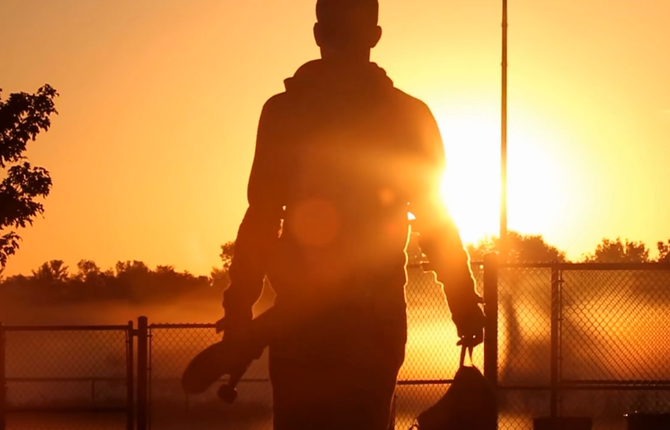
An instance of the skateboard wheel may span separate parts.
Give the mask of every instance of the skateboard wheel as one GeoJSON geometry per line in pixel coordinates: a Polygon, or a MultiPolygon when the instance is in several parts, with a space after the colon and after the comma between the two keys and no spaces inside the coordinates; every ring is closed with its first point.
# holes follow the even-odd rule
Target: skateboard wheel
{"type": "Polygon", "coordinates": [[[224,386],[219,387],[217,394],[220,399],[229,404],[231,404],[235,401],[237,397],[237,390],[226,385],[222,385],[224,386]]]}

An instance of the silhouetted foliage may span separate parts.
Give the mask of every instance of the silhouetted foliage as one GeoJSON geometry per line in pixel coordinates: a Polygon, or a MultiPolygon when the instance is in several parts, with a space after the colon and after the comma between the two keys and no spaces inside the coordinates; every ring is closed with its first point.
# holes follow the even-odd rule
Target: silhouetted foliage
{"type": "Polygon", "coordinates": [[[78,272],[76,273],[75,278],[80,281],[89,283],[94,282],[99,278],[100,278],[102,274],[101,270],[95,262],[91,260],[81,260],[77,265],[78,272]]]}
{"type": "Polygon", "coordinates": [[[665,243],[661,241],[660,240],[657,244],[657,249],[659,253],[657,260],[659,262],[665,263],[669,263],[670,265],[670,239],[665,243]]]}
{"type": "Polygon", "coordinates": [[[614,240],[604,239],[598,244],[594,253],[585,256],[584,261],[587,262],[610,263],[639,263],[650,262],[649,250],[644,243],[631,241],[627,239],[623,242],[620,237],[614,240]]]}
{"type": "MultiPolygon", "coordinates": [[[[27,275],[19,275],[0,278],[0,303],[38,304],[81,303],[109,300],[151,304],[170,303],[185,297],[218,302],[229,283],[228,272],[235,248],[234,242],[228,242],[221,246],[221,266],[213,268],[209,276],[196,276],[186,272],[178,272],[172,265],[159,265],[152,269],[140,261],[118,261],[114,267],[103,271],[93,260],[79,260],[73,273],[63,260],[53,260],[44,263],[27,275]]],[[[516,232],[509,232],[510,262],[567,262],[564,253],[548,243],[539,235],[523,235],[516,232]]],[[[650,262],[649,251],[642,242],[603,239],[594,252],[582,259],[586,262],[650,262]]],[[[490,237],[467,247],[471,260],[481,262],[487,253],[496,251],[498,242],[497,237],[490,237]]],[[[416,235],[411,235],[407,249],[409,264],[414,266],[426,260],[420,249],[416,235]]],[[[655,261],[670,263],[670,240],[656,243],[659,255],[655,261]]],[[[257,304],[259,309],[266,307],[273,301],[274,293],[267,281],[263,293],[257,304]]]]}
{"type": "Polygon", "coordinates": [[[219,289],[223,291],[227,288],[230,280],[228,274],[234,253],[235,243],[231,241],[221,245],[221,252],[219,255],[222,261],[222,266],[212,268],[210,275],[211,283],[214,288],[219,289]]]}
{"type": "Polygon", "coordinates": [[[214,290],[209,277],[203,276],[195,276],[187,272],[177,272],[173,266],[158,266],[152,270],[145,263],[138,261],[119,261],[113,269],[102,271],[93,261],[83,260],[78,263],[76,272],[72,274],[62,260],[53,260],[43,264],[32,272],[30,276],[19,275],[6,278],[0,284],[0,301],[4,300],[29,304],[37,304],[46,305],[62,303],[75,303],[112,300],[139,303],[168,303],[185,296],[193,298],[219,299],[222,290],[214,290]]]}
{"type": "Polygon", "coordinates": [[[235,242],[230,241],[232,242],[228,242],[221,246],[221,250],[220,257],[222,259],[223,265],[224,270],[228,270],[232,262],[232,259],[234,255],[235,246],[235,242]]]}
{"type": "Polygon", "coordinates": [[[7,100],[2,100],[0,91],[0,168],[7,171],[0,185],[0,267],[5,268],[8,257],[18,250],[20,237],[14,230],[32,224],[35,216],[44,212],[44,205],[34,200],[39,197],[46,198],[50,191],[52,182],[48,171],[40,167],[33,167],[27,160],[24,154],[29,140],[35,140],[40,131],[47,131],[51,125],[50,114],[57,113],[53,100],[59,94],[47,84],[38,90],[36,94],[29,94],[24,92],[12,93],[7,100]],[[8,229],[13,231],[4,232],[8,229]]]}
{"type": "Polygon", "coordinates": [[[65,282],[69,279],[68,268],[62,260],[53,260],[45,263],[36,270],[32,271],[33,278],[37,281],[51,284],[59,282],[65,282]]]}
{"type": "MultiPolygon", "coordinates": [[[[524,235],[510,230],[508,233],[508,262],[517,263],[565,262],[567,260],[564,252],[546,242],[541,235],[524,235]]],[[[472,261],[483,261],[486,254],[497,251],[499,244],[499,238],[495,237],[489,237],[482,240],[476,244],[467,246],[468,252],[472,261]]]]}

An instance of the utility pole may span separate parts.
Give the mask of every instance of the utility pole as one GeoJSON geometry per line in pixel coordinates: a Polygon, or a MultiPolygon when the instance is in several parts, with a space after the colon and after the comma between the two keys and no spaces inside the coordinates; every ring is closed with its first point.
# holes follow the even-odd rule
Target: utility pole
{"type": "Polygon", "coordinates": [[[499,250],[499,257],[503,263],[507,261],[508,252],[507,251],[507,29],[508,25],[507,14],[507,0],[502,0],[502,61],[501,65],[502,69],[501,118],[501,170],[500,219],[499,250]]]}

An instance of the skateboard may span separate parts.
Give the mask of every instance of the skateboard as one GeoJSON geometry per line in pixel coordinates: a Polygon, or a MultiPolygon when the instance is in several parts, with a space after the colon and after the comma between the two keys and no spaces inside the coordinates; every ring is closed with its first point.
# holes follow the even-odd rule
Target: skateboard
{"type": "Polygon", "coordinates": [[[201,394],[222,377],[229,374],[229,379],[227,383],[219,387],[217,395],[220,399],[227,403],[233,403],[237,396],[236,386],[246,371],[247,367],[241,366],[230,367],[226,366],[226,356],[233,353],[223,340],[209,346],[197,354],[188,364],[182,376],[181,382],[183,390],[190,395],[201,394]]]}
{"type": "MultiPolygon", "coordinates": [[[[269,344],[269,340],[277,331],[276,311],[273,307],[251,321],[248,333],[244,339],[258,346],[251,352],[249,347],[239,341],[232,342],[224,338],[220,341],[208,346],[193,357],[186,367],[181,378],[181,385],[186,394],[191,395],[201,394],[223,377],[229,375],[228,382],[220,386],[217,392],[217,396],[226,403],[232,404],[237,397],[236,387],[247,370],[254,360],[260,358],[262,352],[269,344]]],[[[215,326],[217,333],[226,332],[226,318],[218,321],[215,326]]]]}

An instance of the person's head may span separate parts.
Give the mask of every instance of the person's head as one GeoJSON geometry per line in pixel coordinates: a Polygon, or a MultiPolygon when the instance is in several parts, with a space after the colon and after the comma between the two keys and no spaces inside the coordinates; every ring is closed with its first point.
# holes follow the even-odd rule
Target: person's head
{"type": "Polygon", "coordinates": [[[317,0],[316,11],[317,22],[314,27],[314,37],[324,59],[333,58],[348,61],[369,60],[371,49],[375,47],[381,38],[381,29],[378,25],[378,15],[379,9],[378,0],[317,0]]]}

